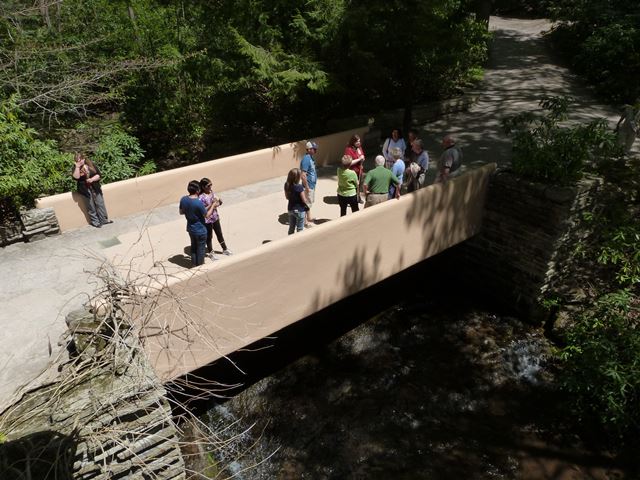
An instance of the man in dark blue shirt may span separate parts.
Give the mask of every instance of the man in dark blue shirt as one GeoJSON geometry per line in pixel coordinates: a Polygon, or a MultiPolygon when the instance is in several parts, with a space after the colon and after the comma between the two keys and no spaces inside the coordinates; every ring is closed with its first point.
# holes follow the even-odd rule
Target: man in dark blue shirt
{"type": "Polygon", "coordinates": [[[192,179],[189,183],[187,188],[189,195],[181,198],[179,206],[179,212],[187,218],[187,225],[186,229],[189,234],[191,241],[191,261],[194,266],[203,265],[206,249],[207,232],[205,224],[205,217],[207,212],[205,207],[198,197],[200,192],[200,185],[198,181],[192,179]]]}

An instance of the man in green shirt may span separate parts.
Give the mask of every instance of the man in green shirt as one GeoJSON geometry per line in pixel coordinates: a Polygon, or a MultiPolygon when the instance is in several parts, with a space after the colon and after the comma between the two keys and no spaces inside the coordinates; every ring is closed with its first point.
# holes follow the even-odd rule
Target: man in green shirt
{"type": "MultiPolygon", "coordinates": [[[[366,208],[388,200],[389,188],[392,183],[398,187],[400,183],[398,178],[389,170],[384,167],[385,159],[383,155],[378,155],[375,159],[376,168],[367,172],[364,182],[364,190],[366,197],[365,209],[366,208]]],[[[399,198],[400,188],[395,188],[395,198],[399,198]]]]}

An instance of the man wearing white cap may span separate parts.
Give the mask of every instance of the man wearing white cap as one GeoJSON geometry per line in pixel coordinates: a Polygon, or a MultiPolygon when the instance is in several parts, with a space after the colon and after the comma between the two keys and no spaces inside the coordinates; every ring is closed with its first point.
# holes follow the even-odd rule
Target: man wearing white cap
{"type": "Polygon", "coordinates": [[[317,176],[315,162],[313,156],[317,152],[318,144],[312,141],[308,141],[306,144],[306,153],[302,159],[300,165],[302,183],[304,187],[308,203],[309,209],[306,213],[306,222],[305,227],[309,227],[314,220],[311,214],[311,208],[314,201],[315,193],[315,189],[317,181],[317,176]]]}

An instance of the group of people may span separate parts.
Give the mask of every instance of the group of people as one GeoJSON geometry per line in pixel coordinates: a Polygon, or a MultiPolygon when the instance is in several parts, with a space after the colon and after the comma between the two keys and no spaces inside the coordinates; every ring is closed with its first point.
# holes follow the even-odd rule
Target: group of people
{"type": "MultiPolygon", "coordinates": [[[[365,154],[363,150],[361,138],[357,135],[353,135],[346,146],[337,171],[337,197],[341,216],[346,215],[348,206],[353,213],[359,211],[359,205],[364,203],[364,209],[392,198],[399,198],[401,192],[412,192],[424,186],[427,172],[429,168],[429,157],[423,143],[414,130],[410,131],[406,142],[399,128],[394,128],[382,146],[382,153],[374,158],[375,167],[365,174],[364,169],[365,154]]],[[[291,169],[284,186],[285,197],[288,201],[289,235],[303,230],[314,222],[311,210],[315,197],[317,174],[314,157],[318,148],[317,143],[310,141],[305,144],[306,150],[299,167],[291,169]]],[[[442,142],[443,151],[438,161],[438,172],[434,183],[442,183],[459,173],[463,155],[453,136],[449,134],[445,136],[442,142]]]]}
{"type": "Polygon", "coordinates": [[[222,232],[218,208],[223,203],[221,198],[217,197],[212,190],[212,181],[205,177],[199,181],[195,180],[190,181],[187,187],[188,194],[182,197],[179,204],[179,212],[186,217],[187,223],[186,229],[191,241],[190,253],[193,266],[203,265],[206,255],[214,261],[216,258],[213,251],[212,239],[214,232],[224,255],[231,255],[232,253],[227,246],[222,232]]]}
{"type": "MultiPolygon", "coordinates": [[[[360,136],[353,135],[345,149],[337,171],[337,196],[341,216],[346,215],[348,206],[353,213],[358,211],[361,203],[366,208],[400,196],[401,192],[412,192],[425,185],[425,176],[429,166],[429,157],[415,131],[410,131],[406,142],[400,130],[395,127],[384,143],[381,154],[375,157],[375,168],[365,173],[364,168],[365,155],[360,136]]],[[[214,232],[224,255],[231,255],[223,236],[218,209],[223,201],[213,193],[211,180],[207,178],[190,181],[187,187],[188,194],[181,198],[178,211],[187,218],[187,230],[191,243],[191,261],[194,266],[203,265],[206,255],[215,260],[212,242],[214,232]]],[[[315,200],[315,192],[318,178],[314,156],[319,148],[316,142],[309,141],[299,167],[290,170],[284,185],[289,225],[288,234],[300,231],[314,223],[311,209],[315,200]]],[[[77,153],[71,176],[77,181],[77,189],[84,200],[91,225],[97,228],[112,222],[108,217],[100,185],[101,174],[97,166],[82,154],[77,153]]],[[[444,150],[439,160],[437,182],[444,182],[458,171],[462,161],[462,154],[451,135],[446,135],[442,144],[444,150]]]]}

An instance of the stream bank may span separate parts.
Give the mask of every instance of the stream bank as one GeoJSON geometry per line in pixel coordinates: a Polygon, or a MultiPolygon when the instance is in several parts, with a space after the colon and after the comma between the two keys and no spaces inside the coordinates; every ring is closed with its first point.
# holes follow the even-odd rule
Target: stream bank
{"type": "Polygon", "coordinates": [[[431,286],[429,295],[412,296],[323,347],[318,348],[269,377],[260,380],[242,393],[205,411],[200,418],[219,431],[224,429],[229,446],[214,456],[219,471],[245,479],[389,478],[412,479],[491,478],[508,479],[626,479],[624,464],[610,455],[588,448],[564,421],[559,395],[553,387],[550,346],[541,329],[524,324],[513,317],[495,314],[470,299],[454,298],[431,286]]]}

